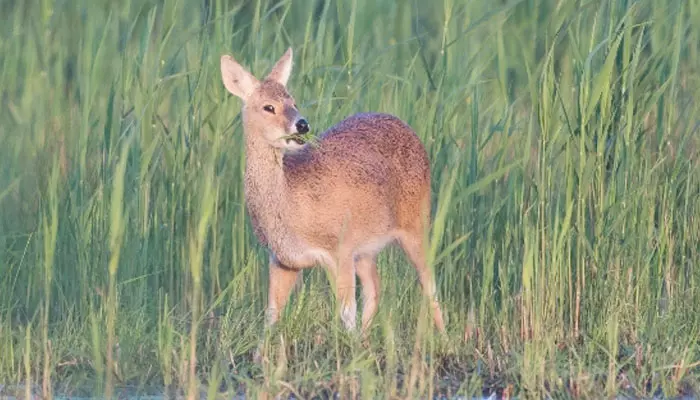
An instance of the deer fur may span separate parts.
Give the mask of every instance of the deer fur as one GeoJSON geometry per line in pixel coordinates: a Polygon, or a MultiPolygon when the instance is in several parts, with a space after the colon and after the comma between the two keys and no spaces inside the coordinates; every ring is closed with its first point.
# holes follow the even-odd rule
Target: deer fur
{"type": "Polygon", "coordinates": [[[286,86],[292,70],[292,49],[288,48],[264,80],[260,81],[228,55],[221,56],[221,73],[225,88],[243,101],[242,114],[246,159],[244,178],[244,192],[247,209],[256,237],[269,251],[269,295],[266,313],[266,327],[277,321],[301,270],[319,265],[325,267],[335,288],[342,322],[348,330],[354,330],[356,323],[355,276],[359,277],[363,292],[362,328],[365,332],[377,310],[380,288],[376,262],[378,253],[390,243],[399,242],[416,270],[425,295],[431,298],[434,323],[440,331],[444,331],[444,324],[433,278],[426,262],[426,234],[430,221],[431,176],[428,155],[420,139],[408,125],[392,115],[377,113],[362,113],[351,116],[324,132],[315,143],[301,143],[298,130],[309,130],[286,86]]]}

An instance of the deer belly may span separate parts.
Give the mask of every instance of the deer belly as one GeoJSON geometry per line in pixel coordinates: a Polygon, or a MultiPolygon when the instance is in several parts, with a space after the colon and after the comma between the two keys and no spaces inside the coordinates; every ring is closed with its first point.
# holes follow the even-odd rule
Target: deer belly
{"type": "Polygon", "coordinates": [[[279,246],[275,246],[271,249],[278,260],[284,265],[290,268],[297,269],[302,269],[314,267],[318,265],[322,265],[327,266],[333,263],[333,258],[327,250],[317,247],[300,245],[294,246],[291,241],[279,246]]]}

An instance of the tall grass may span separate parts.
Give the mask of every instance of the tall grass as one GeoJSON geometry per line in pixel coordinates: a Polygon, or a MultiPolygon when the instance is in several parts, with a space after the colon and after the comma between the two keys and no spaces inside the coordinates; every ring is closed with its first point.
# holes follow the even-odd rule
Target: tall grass
{"type": "Polygon", "coordinates": [[[399,2],[362,0],[270,1],[265,0],[10,2],[0,6],[0,384],[24,383],[25,394],[80,393],[108,395],[168,390],[190,394],[242,391],[253,397],[295,393],[306,398],[335,392],[387,398],[491,392],[524,397],[676,394],[700,390],[700,181],[699,148],[700,2],[692,0],[551,0],[399,2]],[[242,190],[243,153],[239,101],[226,94],[217,68],[221,53],[231,53],[257,75],[263,75],[289,45],[295,48],[295,70],[289,87],[317,134],[353,112],[373,110],[396,114],[413,126],[425,143],[433,164],[434,220],[430,252],[448,322],[448,339],[440,340],[426,319],[415,275],[400,252],[389,250],[380,256],[381,304],[367,348],[340,329],[334,318],[332,292],[322,270],[305,271],[303,287],[293,296],[258,365],[251,361],[260,336],[267,289],[266,254],[250,233],[242,190]]]}

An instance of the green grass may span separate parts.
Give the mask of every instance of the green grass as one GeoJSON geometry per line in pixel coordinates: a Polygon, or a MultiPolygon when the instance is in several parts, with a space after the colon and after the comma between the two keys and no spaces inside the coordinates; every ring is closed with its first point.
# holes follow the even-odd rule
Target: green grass
{"type": "Polygon", "coordinates": [[[439,0],[435,2],[374,0],[302,1],[233,0],[13,1],[0,2],[0,383],[36,385],[38,393],[144,393],[166,389],[192,394],[202,390],[244,391],[252,397],[295,393],[306,398],[338,391],[368,398],[404,398],[503,391],[524,398],[600,397],[621,393],[644,397],[661,391],[669,396],[700,390],[700,134],[700,2],[696,0],[439,0]],[[295,48],[295,68],[289,87],[316,134],[355,111],[380,111],[396,114],[414,127],[426,144],[433,164],[434,216],[432,256],[449,329],[447,341],[434,334],[422,303],[415,274],[399,251],[388,250],[380,256],[381,303],[367,348],[340,329],[330,286],[322,270],[305,271],[303,288],[293,295],[276,331],[266,344],[262,366],[251,361],[260,336],[267,291],[267,257],[250,232],[242,192],[243,151],[239,101],[225,92],[218,67],[220,54],[230,53],[261,77],[289,45],[295,48]]]}

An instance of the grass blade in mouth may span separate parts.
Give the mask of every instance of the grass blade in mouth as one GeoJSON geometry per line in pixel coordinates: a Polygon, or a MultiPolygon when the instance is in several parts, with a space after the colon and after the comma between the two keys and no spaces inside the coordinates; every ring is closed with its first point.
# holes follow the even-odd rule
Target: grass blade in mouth
{"type": "Polygon", "coordinates": [[[317,142],[315,136],[310,133],[304,134],[296,134],[286,135],[281,138],[287,143],[292,142],[292,141],[300,145],[307,144],[313,144],[317,142]]]}

